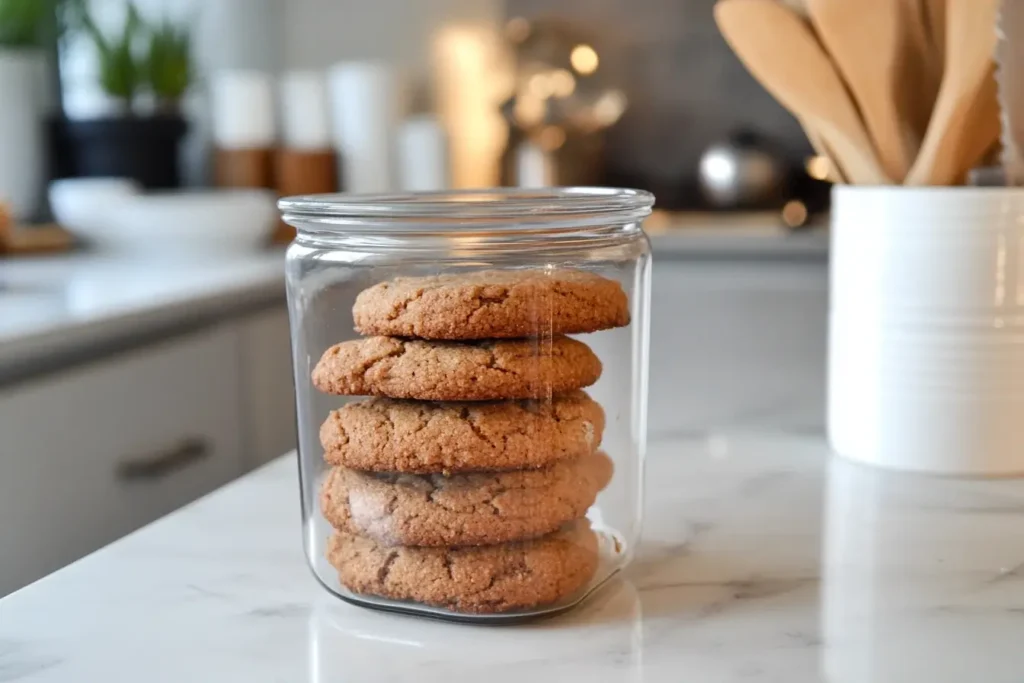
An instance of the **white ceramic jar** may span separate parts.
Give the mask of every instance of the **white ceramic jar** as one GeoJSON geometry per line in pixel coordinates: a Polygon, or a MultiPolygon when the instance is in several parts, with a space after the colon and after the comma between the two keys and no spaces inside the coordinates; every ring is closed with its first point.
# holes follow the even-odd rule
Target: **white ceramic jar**
{"type": "Polygon", "coordinates": [[[828,407],[828,434],[834,450],[850,459],[887,468],[947,474],[980,475],[1024,474],[1024,442],[1019,438],[1024,402],[1024,190],[1007,188],[836,187],[833,197],[828,407]]]}

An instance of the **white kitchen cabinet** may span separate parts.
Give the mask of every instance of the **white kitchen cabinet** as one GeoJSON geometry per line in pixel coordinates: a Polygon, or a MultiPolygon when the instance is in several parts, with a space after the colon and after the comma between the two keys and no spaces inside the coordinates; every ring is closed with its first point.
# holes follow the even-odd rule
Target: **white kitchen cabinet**
{"type": "Polygon", "coordinates": [[[230,326],[217,326],[0,391],[0,596],[17,588],[169,512],[239,475],[244,469],[242,457],[238,330],[230,326]]]}
{"type": "Polygon", "coordinates": [[[244,318],[238,324],[240,371],[240,395],[244,420],[243,443],[243,463],[247,469],[252,469],[296,448],[295,397],[287,310],[282,306],[244,318]]]}

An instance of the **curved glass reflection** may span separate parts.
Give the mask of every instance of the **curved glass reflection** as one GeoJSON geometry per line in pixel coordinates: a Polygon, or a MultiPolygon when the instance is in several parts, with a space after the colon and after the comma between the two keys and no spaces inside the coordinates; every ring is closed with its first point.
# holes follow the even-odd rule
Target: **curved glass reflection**
{"type": "Polygon", "coordinates": [[[460,679],[485,681],[506,680],[560,680],[586,672],[586,681],[617,683],[642,681],[642,656],[643,644],[641,602],[635,588],[627,581],[615,578],[588,601],[564,615],[515,626],[482,626],[434,621],[358,608],[336,602],[320,601],[310,617],[310,683],[337,683],[341,681],[385,681],[428,680],[457,668],[460,679]]]}

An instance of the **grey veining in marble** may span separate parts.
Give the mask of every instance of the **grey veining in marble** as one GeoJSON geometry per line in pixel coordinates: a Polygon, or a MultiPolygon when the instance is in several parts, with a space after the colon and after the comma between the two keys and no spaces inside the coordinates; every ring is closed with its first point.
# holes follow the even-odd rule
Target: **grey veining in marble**
{"type": "Polygon", "coordinates": [[[407,681],[765,681],[851,683],[1020,682],[1024,655],[1024,482],[943,480],[880,473],[831,459],[817,436],[720,435],[655,440],[651,448],[646,528],[638,559],[629,571],[573,613],[529,625],[503,628],[457,625],[368,611],[336,601],[314,582],[301,553],[295,460],[287,457],[66,569],[0,602],[0,680],[43,681],[407,681]]]}

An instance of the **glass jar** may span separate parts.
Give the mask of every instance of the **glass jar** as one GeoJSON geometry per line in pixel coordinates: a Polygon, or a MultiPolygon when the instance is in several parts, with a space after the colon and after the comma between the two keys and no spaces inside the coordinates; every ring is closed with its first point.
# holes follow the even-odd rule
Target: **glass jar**
{"type": "Polygon", "coordinates": [[[592,188],[493,190],[374,196],[324,195],[281,199],[282,216],[298,233],[287,254],[287,281],[296,385],[302,508],[307,559],[322,584],[342,599],[365,606],[462,620],[500,620],[552,613],[576,605],[629,562],[639,537],[646,433],[651,255],[640,221],[649,214],[654,197],[641,191],[592,188]]]}

